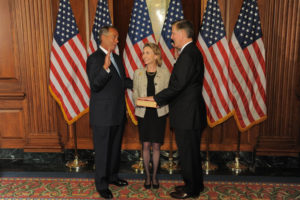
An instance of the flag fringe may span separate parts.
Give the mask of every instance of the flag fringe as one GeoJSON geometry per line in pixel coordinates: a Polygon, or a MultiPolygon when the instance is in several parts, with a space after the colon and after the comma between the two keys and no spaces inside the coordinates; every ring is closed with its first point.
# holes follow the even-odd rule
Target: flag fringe
{"type": "Polygon", "coordinates": [[[127,101],[127,98],[125,98],[126,103],[126,107],[130,118],[131,120],[134,125],[138,125],[138,123],[136,119],[135,118],[134,113],[132,113],[127,101]]]}
{"type": "Polygon", "coordinates": [[[247,126],[243,128],[240,124],[236,113],[234,109],[234,117],[238,127],[239,131],[243,132],[247,131],[252,127],[257,124],[258,124],[267,119],[267,115],[262,116],[260,119],[254,121],[247,126]]]}
{"type": "Polygon", "coordinates": [[[239,130],[239,131],[243,132],[247,131],[252,127],[255,125],[260,123],[267,119],[267,115],[264,116],[257,120],[256,120],[247,126],[246,127],[242,127],[241,124],[240,124],[235,110],[232,111],[227,115],[219,120],[214,122],[211,122],[207,116],[207,122],[209,126],[210,127],[212,128],[224,122],[230,118],[230,117],[234,116],[234,118],[236,122],[237,126],[239,130]]]}
{"type": "Polygon", "coordinates": [[[89,112],[89,107],[84,110],[81,112],[75,117],[70,120],[67,117],[66,113],[64,111],[61,101],[59,99],[52,90],[51,87],[52,86],[49,86],[49,90],[52,96],[59,105],[62,112],[65,120],[66,120],[67,124],[70,125],[72,124],[80,118],[85,114],[89,112]]]}
{"type": "Polygon", "coordinates": [[[207,121],[208,125],[212,128],[224,122],[228,119],[233,116],[235,112],[233,111],[231,111],[231,112],[227,114],[227,115],[222,118],[221,118],[218,120],[214,122],[211,122],[209,119],[209,117],[207,117],[207,121]]]}

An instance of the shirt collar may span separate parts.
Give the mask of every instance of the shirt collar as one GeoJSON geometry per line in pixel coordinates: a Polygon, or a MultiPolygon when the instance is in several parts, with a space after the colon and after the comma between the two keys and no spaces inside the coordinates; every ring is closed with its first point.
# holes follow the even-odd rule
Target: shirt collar
{"type": "Polygon", "coordinates": [[[102,51],[103,51],[106,55],[108,52],[105,48],[100,45],[101,46],[99,46],[102,51]]]}

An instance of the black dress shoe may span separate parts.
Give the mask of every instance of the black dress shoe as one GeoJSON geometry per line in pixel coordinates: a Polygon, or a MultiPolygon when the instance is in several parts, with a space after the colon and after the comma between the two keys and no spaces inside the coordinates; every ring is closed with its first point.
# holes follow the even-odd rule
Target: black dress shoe
{"type": "Polygon", "coordinates": [[[148,179],[145,179],[144,186],[145,189],[150,189],[151,187],[151,180],[149,184],[146,184],[147,180],[148,179]]]}
{"type": "MultiPolygon", "coordinates": [[[[175,186],[175,188],[174,188],[176,192],[180,192],[184,191],[185,185],[177,185],[179,186],[175,186]]],[[[204,191],[204,187],[203,184],[200,188],[200,192],[204,191]]]]}
{"type": "Polygon", "coordinates": [[[158,189],[159,188],[159,184],[158,180],[156,180],[157,184],[154,184],[152,180],[152,185],[153,189],[158,189]]]}
{"type": "Polygon", "coordinates": [[[100,196],[106,199],[112,199],[113,197],[113,196],[112,192],[108,189],[104,189],[102,190],[98,190],[98,191],[100,195],[100,196]]]}
{"type": "Polygon", "coordinates": [[[175,186],[175,191],[178,192],[184,191],[185,185],[177,185],[179,186],[175,186]]]}
{"type": "Polygon", "coordinates": [[[194,198],[199,196],[200,195],[195,195],[187,193],[183,191],[175,191],[177,192],[172,192],[170,193],[171,197],[175,198],[176,199],[181,199],[194,198]]]}
{"type": "Polygon", "coordinates": [[[115,185],[119,187],[126,186],[128,185],[128,182],[126,180],[118,179],[115,181],[113,181],[109,183],[115,185]]]}

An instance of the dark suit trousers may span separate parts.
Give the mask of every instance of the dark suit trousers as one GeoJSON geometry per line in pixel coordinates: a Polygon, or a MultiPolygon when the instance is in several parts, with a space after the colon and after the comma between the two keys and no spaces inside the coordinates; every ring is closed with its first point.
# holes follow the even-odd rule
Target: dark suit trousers
{"type": "Polygon", "coordinates": [[[182,174],[185,185],[184,191],[190,194],[197,195],[201,192],[200,191],[201,187],[203,187],[203,181],[202,168],[200,151],[201,131],[199,130],[189,130],[175,129],[176,142],[178,147],[180,165],[182,169],[182,174]]]}
{"type": "Polygon", "coordinates": [[[120,161],[121,142],[124,125],[119,126],[93,126],[93,135],[95,155],[95,164],[96,168],[95,173],[95,183],[97,190],[107,189],[109,182],[117,180],[120,161]]]}

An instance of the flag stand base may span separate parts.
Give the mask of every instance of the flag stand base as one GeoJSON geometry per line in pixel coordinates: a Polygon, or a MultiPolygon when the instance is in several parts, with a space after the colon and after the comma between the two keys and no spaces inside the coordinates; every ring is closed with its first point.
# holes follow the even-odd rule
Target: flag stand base
{"type": "Polygon", "coordinates": [[[240,141],[241,133],[239,130],[238,133],[237,149],[235,157],[235,161],[234,161],[227,163],[227,167],[230,168],[236,175],[249,168],[245,165],[240,163],[239,158],[240,158],[239,153],[240,155],[240,141]]]}
{"type": "Polygon", "coordinates": [[[70,136],[74,135],[73,136],[74,140],[74,144],[75,148],[74,147],[75,152],[75,156],[73,157],[75,157],[73,161],[68,161],[66,164],[67,168],[68,166],[71,172],[72,168],[73,170],[74,168],[77,173],[80,169],[80,168],[84,167],[87,163],[88,162],[84,162],[78,159],[77,143],[77,139],[76,132],[74,124],[72,124],[68,126],[68,131],[70,136]]]}
{"type": "Polygon", "coordinates": [[[213,164],[208,160],[206,160],[202,165],[202,168],[207,176],[209,173],[210,172],[215,170],[218,169],[218,166],[214,164],[213,164]]]}
{"type": "Polygon", "coordinates": [[[72,161],[68,161],[66,164],[66,166],[70,168],[70,170],[75,169],[75,171],[79,171],[80,169],[81,168],[85,166],[86,164],[86,162],[84,162],[78,159],[78,156],[75,155],[75,159],[72,161]]]}
{"type": "Polygon", "coordinates": [[[178,171],[180,169],[178,165],[176,165],[178,164],[174,162],[172,157],[169,157],[169,160],[162,165],[162,168],[168,171],[170,173],[168,174],[173,174],[174,171],[178,171]]]}
{"type": "Polygon", "coordinates": [[[244,171],[249,168],[245,165],[240,163],[239,161],[239,157],[237,155],[235,158],[235,161],[229,162],[227,165],[228,169],[229,168],[237,175],[243,171],[244,171]]]}
{"type": "MultiPolygon", "coordinates": [[[[205,174],[207,174],[208,175],[210,171],[214,171],[214,170],[218,169],[218,166],[210,162],[209,149],[209,144],[211,140],[212,134],[207,134],[206,137],[206,159],[202,165],[202,169],[204,170],[205,174]]],[[[210,130],[211,132],[211,129],[210,130]]]]}
{"type": "Polygon", "coordinates": [[[133,163],[132,168],[135,172],[136,173],[144,174],[143,159],[141,155],[139,161],[137,161],[134,165],[133,163]]]}
{"type": "Polygon", "coordinates": [[[173,174],[174,171],[178,171],[180,168],[177,163],[173,161],[173,145],[174,131],[175,130],[171,129],[170,136],[170,143],[169,148],[168,161],[165,162],[161,167],[169,172],[169,174],[173,174]]]}

